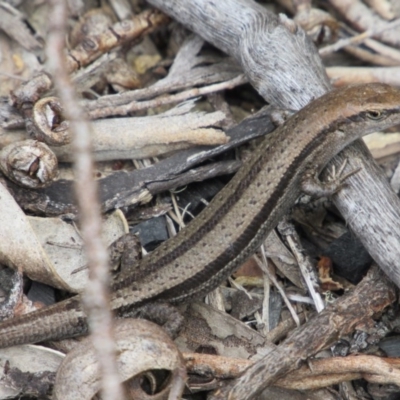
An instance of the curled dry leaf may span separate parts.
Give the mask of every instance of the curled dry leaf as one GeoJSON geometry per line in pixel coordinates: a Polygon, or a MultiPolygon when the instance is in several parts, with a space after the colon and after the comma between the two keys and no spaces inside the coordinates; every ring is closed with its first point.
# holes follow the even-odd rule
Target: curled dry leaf
{"type": "MultiPolygon", "coordinates": [[[[53,267],[54,273],[58,279],[62,279],[64,285],[68,287],[70,291],[75,293],[83,291],[88,281],[88,276],[87,261],[82,238],[77,229],[72,225],[58,218],[27,217],[30,224],[36,235],[36,237],[47,256],[49,261],[53,267]]],[[[130,231],[124,215],[120,210],[116,210],[105,218],[102,225],[102,239],[106,247],[130,231]]],[[[40,275],[40,270],[37,268],[36,274],[40,275]]]]}
{"type": "Polygon", "coordinates": [[[34,139],[42,141],[51,146],[61,146],[70,143],[71,137],[69,130],[69,123],[64,118],[62,114],[62,108],[59,101],[56,97],[46,97],[36,102],[33,108],[33,121],[36,129],[34,132],[34,139]]]}
{"type": "MultiPolygon", "coordinates": [[[[139,320],[127,319],[118,321],[115,328],[116,348],[118,356],[119,377],[125,384],[133,399],[170,399],[180,398],[185,382],[186,374],[182,357],[176,346],[167,334],[158,326],[146,320],[139,320]],[[154,370],[168,372],[169,376],[160,386],[155,383],[155,391],[149,396],[140,386],[139,376],[143,376],[144,372],[148,373],[154,370]]],[[[76,399],[92,399],[100,388],[100,383],[97,363],[90,338],[83,341],[66,356],[58,370],[53,394],[55,399],[63,400],[76,399]]]]}
{"type": "Polygon", "coordinates": [[[58,163],[56,157],[46,144],[33,140],[26,140],[13,143],[3,148],[0,153],[0,167],[3,173],[12,181],[24,187],[35,189],[49,186],[56,177],[58,173],[58,163]]]}
{"type": "MultiPolygon", "coordinates": [[[[85,269],[78,274],[72,274],[72,271],[87,264],[82,245],[82,240],[77,231],[73,226],[57,218],[26,217],[9,192],[0,183],[0,219],[1,223],[0,236],[0,263],[14,269],[19,269],[31,279],[71,292],[80,292],[87,281],[87,270],[85,269]]],[[[103,225],[102,237],[104,242],[109,245],[127,232],[127,223],[121,211],[117,210],[107,217],[103,225]]]]}
{"type": "Polygon", "coordinates": [[[66,290],[70,289],[57,274],[43,249],[25,215],[12,196],[2,184],[0,184],[0,219],[1,223],[0,236],[0,263],[14,269],[20,269],[32,279],[66,290]]]}

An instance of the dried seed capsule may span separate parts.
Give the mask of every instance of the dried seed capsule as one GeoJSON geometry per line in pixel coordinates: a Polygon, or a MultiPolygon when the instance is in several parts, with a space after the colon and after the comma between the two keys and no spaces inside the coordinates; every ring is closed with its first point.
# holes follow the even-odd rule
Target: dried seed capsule
{"type": "Polygon", "coordinates": [[[35,127],[34,139],[42,141],[51,146],[61,146],[67,144],[71,141],[71,136],[69,132],[69,123],[64,118],[62,114],[62,108],[59,102],[59,99],[55,97],[46,97],[36,102],[33,108],[33,119],[35,127]]]}
{"type": "Polygon", "coordinates": [[[26,140],[13,143],[3,148],[0,152],[0,167],[4,174],[11,180],[21,186],[34,189],[46,187],[55,179],[58,173],[58,163],[56,157],[46,144],[33,140],[26,140]]]}

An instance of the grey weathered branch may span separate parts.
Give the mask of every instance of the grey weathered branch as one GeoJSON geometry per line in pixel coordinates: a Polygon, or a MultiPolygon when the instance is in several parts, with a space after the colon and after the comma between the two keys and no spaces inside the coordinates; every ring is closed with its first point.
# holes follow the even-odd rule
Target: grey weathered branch
{"type": "Polygon", "coordinates": [[[302,29],[298,29],[296,25],[285,17],[279,17],[252,1],[246,0],[231,0],[220,2],[216,2],[208,0],[168,0],[149,0],[148,2],[166,13],[211,43],[236,59],[240,64],[252,84],[265,99],[282,108],[298,110],[314,98],[318,97],[330,89],[330,85],[315,48],[302,29]]]}

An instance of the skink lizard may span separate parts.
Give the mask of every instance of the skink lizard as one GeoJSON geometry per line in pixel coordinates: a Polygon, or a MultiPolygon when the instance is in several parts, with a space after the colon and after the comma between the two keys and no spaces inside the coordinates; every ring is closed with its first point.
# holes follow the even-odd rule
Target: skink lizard
{"type": "MultiPolygon", "coordinates": [[[[166,241],[144,259],[131,272],[122,274],[112,286],[111,307],[117,314],[123,310],[136,308],[147,303],[156,301],[177,302],[205,294],[217,286],[257,250],[264,239],[295,202],[306,183],[314,176],[339,152],[350,143],[366,134],[400,124],[400,89],[377,83],[343,88],[329,93],[310,103],[263,140],[251,157],[226,186],[217,194],[208,207],[202,212],[176,236],[166,241]]],[[[59,339],[86,334],[88,330],[79,295],[49,307],[0,323],[0,347],[7,347],[20,344],[59,339]]]]}

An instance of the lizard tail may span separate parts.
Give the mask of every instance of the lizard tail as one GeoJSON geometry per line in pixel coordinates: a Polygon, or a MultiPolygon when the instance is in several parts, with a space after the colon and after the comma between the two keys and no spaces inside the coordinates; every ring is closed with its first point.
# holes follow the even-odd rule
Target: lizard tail
{"type": "Polygon", "coordinates": [[[88,329],[85,316],[80,304],[79,295],[69,299],[30,313],[1,322],[0,323],[0,348],[4,348],[13,346],[50,340],[60,340],[69,337],[80,335],[84,335],[88,329]]]}

